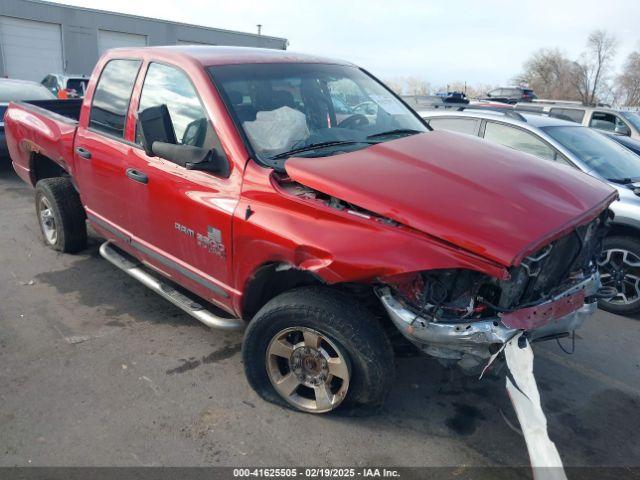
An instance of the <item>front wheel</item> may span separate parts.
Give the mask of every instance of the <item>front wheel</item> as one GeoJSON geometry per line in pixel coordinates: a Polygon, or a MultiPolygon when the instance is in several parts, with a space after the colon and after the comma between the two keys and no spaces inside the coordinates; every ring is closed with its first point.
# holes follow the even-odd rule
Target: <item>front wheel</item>
{"type": "Polygon", "coordinates": [[[306,287],[287,292],[268,302],[256,315],[249,325],[244,338],[243,355],[246,376],[253,389],[265,400],[305,412],[324,413],[338,409],[358,409],[360,414],[374,410],[382,405],[394,379],[394,357],[390,344],[378,320],[356,301],[341,292],[321,287],[306,287]]]}
{"type": "Polygon", "coordinates": [[[599,299],[599,307],[606,311],[622,315],[631,315],[640,312],[640,241],[633,237],[614,236],[605,238],[602,253],[598,262],[602,285],[608,287],[614,287],[617,291],[617,295],[610,299],[599,299]]]}

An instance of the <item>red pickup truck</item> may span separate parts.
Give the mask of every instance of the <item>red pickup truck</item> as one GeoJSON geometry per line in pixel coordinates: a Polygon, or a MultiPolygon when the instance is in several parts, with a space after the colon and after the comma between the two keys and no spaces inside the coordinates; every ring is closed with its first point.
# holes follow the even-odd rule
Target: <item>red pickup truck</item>
{"type": "Polygon", "coordinates": [[[61,252],[76,252],[86,247],[86,220],[107,241],[99,248],[102,256],[205,324],[221,328],[246,327],[243,348],[244,369],[251,386],[265,399],[308,412],[381,405],[394,379],[394,351],[408,346],[470,371],[476,371],[513,336],[524,330],[529,340],[566,336],[594,311],[601,289],[596,264],[615,191],[598,180],[558,164],[464,136],[431,129],[393,93],[369,73],[349,63],[280,51],[219,47],[156,47],[112,50],[99,59],[83,100],[59,110],[54,101],[45,108],[23,103],[11,103],[4,119],[8,146],[16,173],[35,188],[36,210],[46,244],[61,252]]]}

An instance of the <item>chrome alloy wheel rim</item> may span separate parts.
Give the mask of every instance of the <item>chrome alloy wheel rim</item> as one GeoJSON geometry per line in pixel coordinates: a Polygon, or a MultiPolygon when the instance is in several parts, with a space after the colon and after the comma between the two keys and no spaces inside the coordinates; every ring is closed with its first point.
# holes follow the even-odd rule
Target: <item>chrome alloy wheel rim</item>
{"type": "Polygon", "coordinates": [[[640,258],[629,250],[615,248],[603,251],[598,263],[602,285],[606,287],[614,287],[618,293],[615,297],[606,301],[612,304],[627,305],[635,302],[640,299],[640,258]]]}
{"type": "Polygon", "coordinates": [[[313,413],[324,413],[334,409],[345,399],[349,386],[350,370],[345,357],[331,340],[316,330],[304,327],[294,327],[282,330],[274,336],[268,346],[266,356],[266,367],[269,378],[276,391],[290,404],[298,409],[313,413]]]}
{"type": "Polygon", "coordinates": [[[43,196],[40,199],[38,206],[39,217],[42,230],[46,240],[49,244],[54,245],[57,239],[57,229],[52,209],[50,203],[47,198],[43,196]]]}

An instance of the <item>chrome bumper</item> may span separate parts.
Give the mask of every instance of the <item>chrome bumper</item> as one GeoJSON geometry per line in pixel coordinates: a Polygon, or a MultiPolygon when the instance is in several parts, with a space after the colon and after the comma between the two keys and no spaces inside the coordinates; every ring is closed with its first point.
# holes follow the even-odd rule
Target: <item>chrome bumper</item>
{"type": "MultiPolygon", "coordinates": [[[[465,353],[476,357],[487,358],[521,330],[505,326],[499,316],[478,321],[454,323],[434,322],[415,314],[394,297],[389,287],[378,289],[377,293],[384,307],[395,325],[405,337],[426,352],[437,357],[461,360],[465,353]]],[[[577,329],[598,308],[595,300],[566,315],[552,320],[542,326],[526,332],[530,340],[561,335],[577,329]]],[[[596,293],[600,287],[599,274],[595,274],[557,296],[553,300],[567,296],[584,289],[585,297],[590,297],[596,293]]]]}

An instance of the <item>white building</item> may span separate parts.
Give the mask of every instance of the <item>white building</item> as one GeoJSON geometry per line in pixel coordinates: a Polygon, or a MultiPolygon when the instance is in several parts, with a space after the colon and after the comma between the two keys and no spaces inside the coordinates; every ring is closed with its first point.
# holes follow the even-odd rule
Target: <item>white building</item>
{"type": "Polygon", "coordinates": [[[193,25],[85,8],[63,5],[37,0],[0,0],[0,76],[40,81],[48,73],[90,74],[99,56],[106,50],[113,47],[191,44],[249,46],[278,49],[286,49],[288,42],[285,38],[280,38],[193,25]]]}

